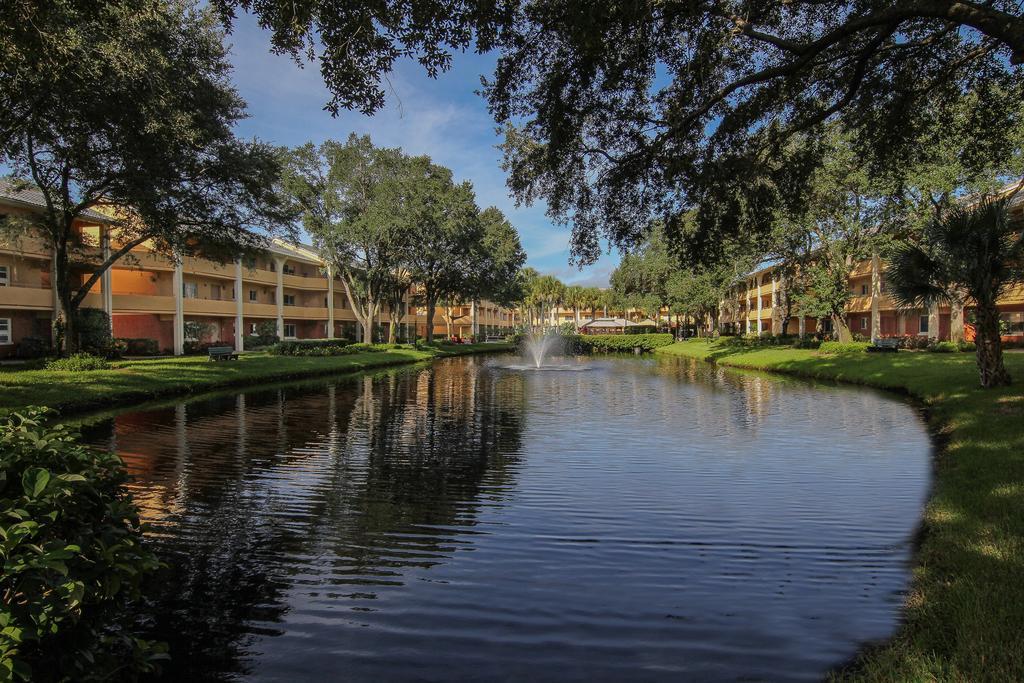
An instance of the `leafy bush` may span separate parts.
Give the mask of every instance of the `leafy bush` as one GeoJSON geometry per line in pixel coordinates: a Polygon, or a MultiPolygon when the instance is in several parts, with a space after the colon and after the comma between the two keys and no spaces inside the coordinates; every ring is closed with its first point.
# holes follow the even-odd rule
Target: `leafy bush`
{"type": "Polygon", "coordinates": [[[935,353],[955,353],[960,351],[956,343],[949,341],[936,341],[929,345],[927,351],[935,353]]]}
{"type": "Polygon", "coordinates": [[[38,337],[29,336],[21,339],[18,344],[15,351],[15,356],[20,359],[29,360],[42,358],[50,354],[51,348],[49,340],[38,337]]]}
{"type": "Polygon", "coordinates": [[[927,337],[923,336],[911,335],[913,336],[907,336],[902,338],[901,348],[912,350],[916,350],[927,349],[930,342],[927,337]]]}
{"type": "Polygon", "coordinates": [[[957,343],[958,350],[961,352],[967,352],[972,353],[976,352],[976,344],[971,342],[961,341],[957,343]]]}
{"type": "Polygon", "coordinates": [[[572,347],[575,352],[585,353],[590,352],[629,352],[638,347],[645,352],[649,352],[656,348],[669,345],[674,342],[673,335],[666,333],[654,333],[652,334],[595,335],[579,335],[571,337],[572,347]]]}
{"type": "Polygon", "coordinates": [[[820,340],[809,337],[804,338],[797,338],[792,344],[793,348],[800,349],[819,349],[823,342],[820,340]]]}
{"type": "Polygon", "coordinates": [[[0,678],[30,680],[100,680],[154,671],[163,648],[132,635],[126,608],[139,597],[141,580],[160,566],[155,556],[144,545],[137,511],[124,487],[126,477],[122,462],[114,453],[92,451],[78,444],[73,433],[63,426],[44,427],[45,408],[0,417],[0,531],[4,563],[0,583],[3,606],[0,616],[0,678]]]}
{"type": "Polygon", "coordinates": [[[107,356],[111,354],[112,348],[112,339],[109,315],[101,309],[89,308],[80,308],[76,314],[76,328],[79,347],[82,351],[101,356],[107,356]]]}
{"type": "Polygon", "coordinates": [[[60,358],[49,361],[46,365],[47,370],[76,372],[109,369],[109,362],[104,358],[86,353],[77,353],[65,358],[60,358]]]}
{"type": "Polygon", "coordinates": [[[865,353],[871,344],[870,342],[847,342],[847,343],[831,341],[821,342],[818,350],[823,353],[833,354],[842,353],[865,353]]]}
{"type": "Polygon", "coordinates": [[[151,338],[114,338],[115,344],[122,346],[124,355],[139,356],[150,356],[159,355],[160,351],[158,341],[151,338]]]}
{"type": "Polygon", "coordinates": [[[270,352],[275,355],[318,356],[340,355],[344,353],[353,353],[344,349],[352,345],[351,339],[309,339],[307,340],[292,340],[278,342],[271,347],[270,352]]]}

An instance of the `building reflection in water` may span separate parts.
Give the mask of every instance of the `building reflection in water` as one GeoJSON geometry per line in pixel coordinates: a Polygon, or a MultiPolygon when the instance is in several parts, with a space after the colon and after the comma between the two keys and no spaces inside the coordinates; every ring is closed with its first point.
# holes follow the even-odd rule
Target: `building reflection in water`
{"type": "Polygon", "coordinates": [[[133,479],[132,492],[168,569],[157,580],[148,620],[153,635],[171,643],[172,661],[166,675],[178,681],[226,677],[247,673],[246,656],[261,636],[276,635],[296,592],[306,592],[306,601],[347,599],[358,605],[372,604],[380,590],[402,585],[408,569],[434,566],[473,544],[474,516],[481,505],[499,505],[514,484],[522,427],[522,412],[501,407],[522,405],[522,377],[477,372],[471,365],[438,363],[431,369],[393,371],[323,386],[298,386],[185,403],[146,412],[124,414],[84,428],[88,441],[119,451],[133,479]]]}

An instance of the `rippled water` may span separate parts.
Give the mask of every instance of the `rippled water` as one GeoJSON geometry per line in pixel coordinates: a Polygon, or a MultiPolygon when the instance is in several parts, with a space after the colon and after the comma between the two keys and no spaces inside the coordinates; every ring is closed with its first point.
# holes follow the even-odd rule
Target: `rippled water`
{"type": "Polygon", "coordinates": [[[120,415],[87,427],[87,438],[120,451],[135,478],[134,491],[169,570],[162,579],[154,608],[153,634],[172,644],[169,679],[350,680],[814,680],[852,656],[863,643],[891,635],[899,618],[912,540],[928,485],[930,444],[916,411],[892,397],[874,392],[733,373],[674,359],[595,359],[581,362],[585,372],[533,372],[507,367],[521,361],[509,358],[467,358],[330,383],[260,390],[120,415]]]}

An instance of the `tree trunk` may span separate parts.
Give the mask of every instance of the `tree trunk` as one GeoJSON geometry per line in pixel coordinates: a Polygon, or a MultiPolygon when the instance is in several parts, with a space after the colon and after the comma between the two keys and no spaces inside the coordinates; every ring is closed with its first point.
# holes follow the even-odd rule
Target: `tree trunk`
{"type": "Polygon", "coordinates": [[[852,342],[852,333],[846,320],[843,316],[835,314],[831,316],[833,323],[833,329],[838,341],[844,343],[852,342]]]}
{"type": "Polygon", "coordinates": [[[434,340],[434,319],[436,308],[436,296],[434,295],[428,290],[426,293],[427,311],[426,316],[426,332],[425,336],[427,344],[432,344],[434,340]]]}
{"type": "Polygon", "coordinates": [[[75,317],[75,308],[72,302],[72,295],[70,281],[70,270],[68,260],[66,243],[57,243],[53,245],[52,268],[52,285],[56,290],[54,317],[52,323],[52,331],[54,350],[61,355],[66,356],[76,352],[79,348],[75,317]]]}
{"type": "Polygon", "coordinates": [[[998,308],[991,302],[983,304],[979,301],[977,308],[976,356],[981,386],[987,388],[1011,385],[1011,378],[1004,365],[1000,329],[998,308]]]}

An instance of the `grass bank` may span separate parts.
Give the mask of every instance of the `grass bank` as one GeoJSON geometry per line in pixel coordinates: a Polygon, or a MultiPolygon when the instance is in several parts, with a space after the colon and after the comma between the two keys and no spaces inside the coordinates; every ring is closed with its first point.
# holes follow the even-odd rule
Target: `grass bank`
{"type": "Polygon", "coordinates": [[[116,362],[111,369],[77,373],[46,370],[0,370],[0,409],[15,409],[30,405],[45,405],[67,414],[134,403],[159,398],[262,383],[348,373],[445,357],[488,352],[508,351],[513,348],[511,344],[493,343],[466,345],[445,345],[319,357],[275,356],[264,353],[245,353],[235,362],[210,362],[206,355],[116,362]]]}
{"type": "Polygon", "coordinates": [[[696,340],[659,348],[655,353],[693,358],[730,366],[869,385],[909,394],[927,406],[932,428],[942,435],[933,491],[924,513],[922,532],[915,557],[912,590],[906,601],[905,622],[892,641],[868,649],[848,668],[833,674],[838,681],[1024,681],[1024,354],[1007,354],[1005,363],[1019,385],[996,390],[980,390],[973,353],[943,354],[902,352],[897,354],[827,354],[784,347],[749,349],[696,340]]]}

